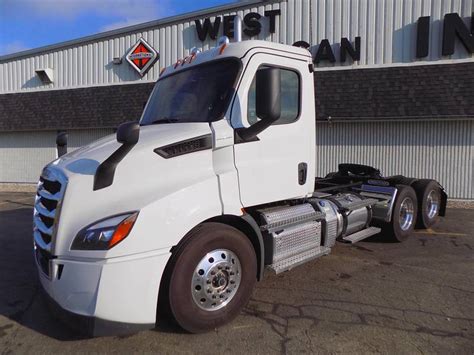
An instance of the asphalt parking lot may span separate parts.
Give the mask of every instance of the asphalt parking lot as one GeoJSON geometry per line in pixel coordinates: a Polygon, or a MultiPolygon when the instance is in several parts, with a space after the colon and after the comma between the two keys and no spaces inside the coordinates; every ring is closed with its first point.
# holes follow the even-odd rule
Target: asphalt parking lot
{"type": "Polygon", "coordinates": [[[130,336],[84,339],[70,331],[50,315],[41,294],[32,255],[31,223],[33,195],[24,193],[0,193],[0,353],[130,352],[189,353],[331,353],[335,352],[354,353],[474,353],[474,210],[449,209],[447,217],[431,230],[420,232],[402,244],[387,243],[376,240],[361,242],[355,245],[338,244],[331,255],[307,264],[278,276],[268,274],[258,285],[249,304],[238,318],[230,324],[209,334],[191,335],[167,325],[130,336]]]}

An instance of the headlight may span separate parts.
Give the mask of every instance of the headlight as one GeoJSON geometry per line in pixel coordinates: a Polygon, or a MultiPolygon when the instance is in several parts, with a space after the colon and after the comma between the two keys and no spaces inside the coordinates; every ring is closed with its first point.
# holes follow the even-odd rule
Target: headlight
{"type": "Polygon", "coordinates": [[[75,238],[70,249],[77,250],[106,250],[110,249],[126,238],[129,234],[138,216],[138,212],[134,212],[111,217],[97,222],[81,230],[75,238]]]}

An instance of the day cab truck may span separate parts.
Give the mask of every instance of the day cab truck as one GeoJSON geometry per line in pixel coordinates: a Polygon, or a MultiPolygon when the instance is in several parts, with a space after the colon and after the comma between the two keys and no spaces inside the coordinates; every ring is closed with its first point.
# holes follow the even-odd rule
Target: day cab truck
{"type": "Polygon", "coordinates": [[[427,228],[445,213],[447,195],[436,181],[399,176],[383,177],[376,168],[353,164],[340,164],[338,171],[319,178],[315,173],[319,157],[316,148],[315,94],[312,57],[307,49],[255,40],[230,43],[224,37],[217,47],[204,52],[194,50],[190,56],[165,69],[156,83],[139,122],[128,122],[119,126],[115,136],[109,136],[58,158],[45,167],[39,180],[34,211],[34,247],[40,280],[51,308],[62,319],[80,331],[94,336],[127,333],[155,327],[158,320],[170,318],[190,333],[208,331],[231,321],[248,302],[256,282],[267,272],[281,273],[330,253],[338,242],[354,243],[380,233],[397,241],[407,239],[416,227],[427,228]]]}

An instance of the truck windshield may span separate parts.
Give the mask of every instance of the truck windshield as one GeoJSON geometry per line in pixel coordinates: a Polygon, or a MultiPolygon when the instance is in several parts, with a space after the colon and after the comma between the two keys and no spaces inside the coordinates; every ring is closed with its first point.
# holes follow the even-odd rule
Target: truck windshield
{"type": "Polygon", "coordinates": [[[182,122],[210,122],[220,120],[224,115],[234,91],[241,63],[236,59],[229,58],[200,65],[163,78],[157,81],[140,121],[141,125],[182,122]]]}

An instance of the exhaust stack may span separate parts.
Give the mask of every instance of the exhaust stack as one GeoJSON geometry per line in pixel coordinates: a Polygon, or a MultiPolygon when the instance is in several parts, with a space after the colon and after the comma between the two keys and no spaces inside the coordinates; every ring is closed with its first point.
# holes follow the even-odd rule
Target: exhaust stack
{"type": "Polygon", "coordinates": [[[242,40],[242,20],[240,16],[239,15],[235,15],[234,20],[234,38],[235,42],[241,42],[242,40]]]}
{"type": "Polygon", "coordinates": [[[58,158],[66,154],[67,154],[67,148],[68,138],[68,134],[65,132],[59,132],[57,135],[56,139],[57,153],[57,158],[58,158]]]}

